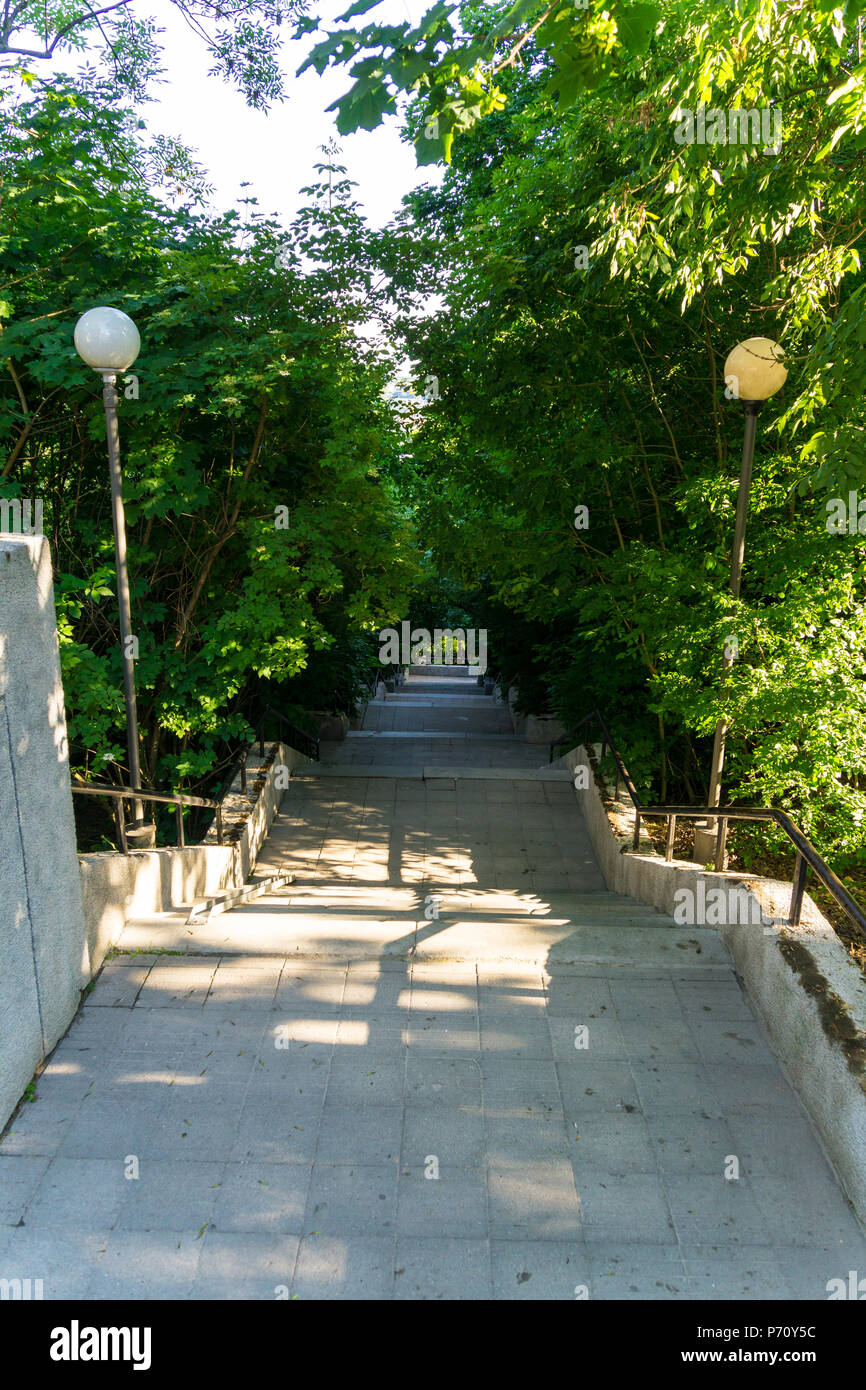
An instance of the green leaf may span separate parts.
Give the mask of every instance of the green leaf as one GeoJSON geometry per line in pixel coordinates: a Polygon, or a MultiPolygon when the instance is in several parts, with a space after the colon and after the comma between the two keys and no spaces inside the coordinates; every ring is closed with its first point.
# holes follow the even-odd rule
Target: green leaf
{"type": "Polygon", "coordinates": [[[380,78],[361,78],[350,91],[326,109],[337,111],[337,128],[340,134],[350,134],[358,129],[373,130],[381,124],[384,114],[395,109],[394,99],[380,78]]]}
{"type": "Polygon", "coordinates": [[[327,38],[315,46],[297,71],[299,76],[312,66],[321,77],[336,53],[345,46],[350,55],[357,47],[351,43],[352,35],[348,33],[331,33],[327,38]]]}
{"type": "Polygon", "coordinates": [[[659,20],[659,11],[656,5],[648,3],[639,3],[630,7],[617,16],[617,34],[626,50],[631,53],[643,53],[649,45],[659,20]]]}
{"type": "Polygon", "coordinates": [[[507,12],[492,32],[499,37],[512,34],[524,21],[541,12],[548,7],[542,0],[518,0],[507,12]]]}
{"type": "Polygon", "coordinates": [[[339,16],[336,22],[346,22],[359,15],[364,14],[378,5],[382,3],[382,0],[356,0],[349,10],[339,16]]]}
{"type": "Polygon", "coordinates": [[[815,156],[816,162],[822,160],[833,151],[835,147],[847,131],[853,128],[850,122],[836,128],[831,139],[819,150],[815,156]]]}

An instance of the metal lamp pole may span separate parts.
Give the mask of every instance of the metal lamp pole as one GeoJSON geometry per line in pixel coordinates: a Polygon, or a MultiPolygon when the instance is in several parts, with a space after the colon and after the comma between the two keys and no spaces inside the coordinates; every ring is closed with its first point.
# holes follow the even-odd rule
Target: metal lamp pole
{"type": "MultiPolygon", "coordinates": [[[[135,685],[132,626],[125,519],[122,490],[116,386],[117,372],[126,372],[138,356],[141,338],[133,321],[118,309],[99,307],[88,311],[77,322],[74,334],[75,347],[82,359],[102,376],[112,504],[122,662],[129,778],[133,790],[141,790],[137,705],[135,685]]],[[[134,821],[129,836],[141,847],[150,848],[155,840],[155,827],[144,822],[142,799],[133,798],[134,821]]]]}
{"type": "MultiPolygon", "coordinates": [[[[725,364],[725,380],[732,395],[741,400],[745,414],[745,424],[730,577],[730,592],[735,608],[740,592],[745,543],[745,537],[756,435],[757,417],[763,402],[770,397],[784,384],[787,374],[778,345],[769,339],[752,338],[738,345],[729,355],[725,364]]],[[[727,721],[721,716],[716,725],[710,775],[708,806],[720,806],[722,773],[724,767],[727,721]]],[[[727,865],[727,818],[719,817],[714,861],[716,870],[724,870],[727,865]]],[[[728,641],[724,648],[722,680],[726,680],[735,656],[728,641]]]]}
{"type": "MultiPolygon", "coordinates": [[[[131,785],[135,790],[141,787],[137,706],[134,667],[130,594],[127,559],[127,543],[122,489],[117,408],[116,375],[112,372],[103,372],[102,377],[112,501],[112,513],[115,547],[120,632],[122,651],[128,765],[131,785]]],[[[143,820],[143,808],[141,800],[133,800],[134,819],[137,823],[143,820]]]]}
{"type": "MultiPolygon", "coordinates": [[[[730,592],[735,603],[739,597],[744,556],[745,536],[754,454],[757,418],[761,401],[744,401],[745,425],[730,578],[730,592]]],[[[708,806],[713,807],[720,805],[721,779],[724,764],[727,723],[723,716],[716,724],[710,776],[708,806]]],[[[722,817],[718,823],[717,846],[715,864],[716,870],[724,870],[727,862],[726,850],[727,820],[722,817]]],[[[727,679],[728,672],[735,658],[729,643],[726,643],[723,654],[723,682],[727,679]]]]}

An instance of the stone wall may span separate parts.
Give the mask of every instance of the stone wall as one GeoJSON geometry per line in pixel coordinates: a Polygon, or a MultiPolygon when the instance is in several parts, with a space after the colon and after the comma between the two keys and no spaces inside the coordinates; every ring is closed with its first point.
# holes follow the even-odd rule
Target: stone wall
{"type": "Polygon", "coordinates": [[[42,1059],[63,1035],[79,1004],[80,991],[91,975],[76,852],[63,692],[61,682],[49,546],[44,537],[1,535],[0,540],[0,1126],[4,1123],[42,1059]]]}

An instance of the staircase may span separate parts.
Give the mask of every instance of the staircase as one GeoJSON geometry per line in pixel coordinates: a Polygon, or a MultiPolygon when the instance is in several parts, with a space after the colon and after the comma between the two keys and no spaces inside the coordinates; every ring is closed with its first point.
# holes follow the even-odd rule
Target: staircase
{"type": "Polygon", "coordinates": [[[47,1298],[298,1299],[824,1299],[829,1280],[866,1266],[866,1243],[797,1099],[773,1057],[713,928],[679,928],[666,916],[605,890],[569,776],[509,733],[506,711],[464,676],[425,669],[367,711],[364,727],[292,779],[250,884],[207,903],[129,924],[75,1021],[0,1143],[0,1170],[14,1174],[0,1239],[0,1276],[45,1268],[47,1298]],[[136,1183],[121,1176],[131,1153],[141,1162],[136,1183]],[[740,1166],[737,1181],[725,1181],[732,1155],[740,1166]]]}
{"type": "Polygon", "coordinates": [[[181,910],[129,923],[118,945],[123,949],[282,955],[346,961],[407,960],[498,961],[600,965],[627,962],[651,967],[729,965],[715,930],[677,927],[654,909],[606,891],[567,769],[541,761],[545,752],[513,735],[507,707],[480,689],[466,668],[413,668],[399,690],[367,706],[363,726],[339,743],[322,744],[320,761],[295,772],[262,851],[249,890],[238,890],[210,915],[181,910]]]}

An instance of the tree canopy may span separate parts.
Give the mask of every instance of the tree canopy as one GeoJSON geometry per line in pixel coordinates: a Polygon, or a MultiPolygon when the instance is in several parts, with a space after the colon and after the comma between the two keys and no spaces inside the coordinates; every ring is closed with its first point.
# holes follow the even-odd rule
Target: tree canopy
{"type": "MultiPolygon", "coordinates": [[[[92,6],[87,0],[4,0],[0,17],[0,72],[39,67],[69,53],[93,57],[117,93],[143,99],[151,82],[162,73],[162,31],[140,0],[112,0],[92,6]]],[[[224,79],[241,91],[250,105],[262,110],[285,94],[285,82],[279,59],[281,46],[280,31],[302,16],[307,0],[168,0],[171,7],[196,35],[212,59],[211,75],[224,79]]]]}
{"type": "MultiPolygon", "coordinates": [[[[496,673],[525,709],[573,723],[597,705],[605,710],[647,795],[704,802],[713,727],[722,715],[730,727],[725,797],[787,807],[841,867],[864,862],[862,820],[866,804],[866,527],[857,492],[866,488],[866,304],[861,259],[866,128],[861,3],[599,3],[435,4],[418,23],[375,24],[363,0],[321,35],[315,7],[182,4],[192,16],[217,20],[231,36],[221,69],[256,104],[279,100],[281,77],[266,78],[282,24],[314,43],[301,70],[346,68],[353,85],[335,105],[338,132],[375,128],[391,112],[422,163],[447,161],[441,186],[420,185],[382,233],[366,226],[336,148],[326,151],[291,226],[262,216],[253,201],[220,215],[208,203],[207,177],[181,143],[152,138],[139,112],[141,90],[107,69],[62,79],[50,73],[50,44],[83,42],[91,11],[50,7],[37,28],[43,59],[13,50],[35,16],[7,8],[0,138],[0,265],[2,496],[45,498],[56,573],[63,665],[76,765],[85,775],[123,774],[123,719],[108,484],[97,382],[73,353],[71,325],[93,303],[110,303],[136,318],[144,343],[121,407],[146,776],[165,785],[209,786],[265,696],[302,712],[352,704],[375,662],[375,631],[410,616],[453,615],[488,629],[496,673]],[[724,380],[727,352],[753,335],[780,343],[790,375],[760,415],[741,595],[734,606],[727,590],[744,411],[724,380]],[[403,417],[384,398],[399,359],[410,358],[426,404],[403,417]]],[[[111,24],[138,26],[115,56],[148,42],[130,7],[113,6],[111,24]]]]}

